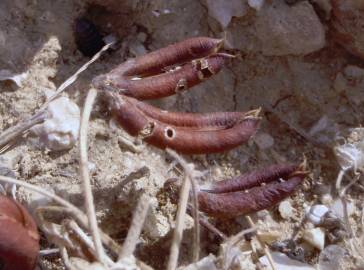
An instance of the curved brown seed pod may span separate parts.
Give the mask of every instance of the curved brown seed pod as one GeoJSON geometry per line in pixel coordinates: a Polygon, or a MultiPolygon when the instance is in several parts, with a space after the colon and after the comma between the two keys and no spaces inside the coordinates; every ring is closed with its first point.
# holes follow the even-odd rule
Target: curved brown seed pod
{"type": "Polygon", "coordinates": [[[226,55],[214,55],[209,57],[197,60],[186,64],[172,71],[152,76],[134,80],[130,78],[126,77],[117,70],[114,70],[107,74],[96,77],[93,81],[94,86],[99,89],[109,90],[113,91],[142,100],[149,99],[154,99],[173,95],[180,91],[186,90],[191,87],[199,83],[205,79],[220,71],[226,58],[226,55]]]}
{"type": "Polygon", "coordinates": [[[246,113],[242,112],[226,112],[204,113],[193,113],[173,112],[165,111],[143,102],[141,102],[133,98],[127,98],[132,103],[141,111],[147,116],[169,125],[194,128],[201,130],[211,130],[224,129],[229,128],[233,126],[238,122],[242,120],[246,117],[246,113]]]}
{"type": "Polygon", "coordinates": [[[303,181],[304,177],[303,175],[297,175],[283,182],[272,182],[264,186],[259,187],[255,187],[249,190],[249,192],[241,191],[217,194],[205,192],[199,192],[198,195],[199,206],[200,210],[212,216],[230,218],[259,211],[273,206],[274,205],[292,194],[298,185],[303,181]]]}
{"type": "Polygon", "coordinates": [[[182,153],[191,154],[200,154],[226,151],[238,146],[248,140],[257,130],[259,122],[258,110],[247,113],[245,118],[231,128],[219,130],[210,130],[206,131],[193,129],[186,127],[177,127],[172,125],[168,125],[155,119],[148,117],[124,97],[114,95],[113,100],[114,104],[113,111],[120,125],[130,134],[134,136],[143,136],[145,141],[159,148],[170,148],[182,153]]]}
{"type": "Polygon", "coordinates": [[[276,181],[277,179],[281,178],[285,179],[299,168],[299,165],[287,164],[276,164],[265,168],[244,174],[238,176],[233,178],[219,181],[211,183],[201,186],[200,190],[212,193],[223,193],[236,191],[248,189],[257,186],[261,185],[263,183],[268,183],[272,181],[276,181]]]}
{"type": "Polygon", "coordinates": [[[34,270],[39,250],[39,236],[36,225],[33,219],[23,206],[14,200],[5,196],[0,196],[0,258],[2,270],[12,270],[16,269],[29,270],[34,270]]]}
{"type": "Polygon", "coordinates": [[[187,62],[197,58],[201,58],[217,52],[220,48],[224,40],[205,37],[195,37],[168,46],[131,60],[127,63],[128,68],[123,72],[123,76],[131,76],[147,74],[159,73],[166,67],[187,62]]]}

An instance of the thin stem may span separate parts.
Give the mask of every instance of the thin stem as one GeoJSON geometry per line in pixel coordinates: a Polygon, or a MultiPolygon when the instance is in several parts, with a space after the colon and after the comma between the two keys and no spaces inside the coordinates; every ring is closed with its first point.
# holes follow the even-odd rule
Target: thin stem
{"type": "Polygon", "coordinates": [[[15,138],[19,136],[31,128],[35,125],[44,122],[48,115],[49,114],[45,111],[40,111],[30,118],[24,120],[20,122],[14,126],[9,128],[0,134],[0,149],[4,147],[11,141],[15,138]]]}
{"type": "Polygon", "coordinates": [[[175,160],[179,162],[183,169],[186,175],[188,180],[191,182],[192,186],[192,202],[193,206],[192,213],[194,221],[193,252],[193,261],[196,262],[199,260],[200,240],[200,224],[198,200],[198,190],[199,188],[197,183],[195,179],[198,174],[193,168],[193,164],[189,164],[179,155],[174,151],[170,149],[167,149],[167,151],[175,160]]]}
{"type": "MultiPolygon", "coordinates": [[[[263,248],[265,254],[269,262],[272,269],[272,270],[276,270],[277,269],[276,267],[273,259],[268,246],[260,239],[259,235],[257,235],[255,236],[258,241],[263,248]]],[[[246,216],[247,219],[249,224],[252,228],[256,228],[256,227],[253,221],[250,216],[246,216]]]]}
{"type": "Polygon", "coordinates": [[[180,198],[178,203],[178,207],[176,221],[176,225],[173,236],[173,239],[170,251],[170,255],[168,263],[167,270],[175,270],[177,267],[179,252],[180,245],[182,240],[184,223],[185,223],[185,216],[188,200],[191,183],[188,179],[187,175],[186,175],[182,184],[180,194],[180,198]]]}
{"type": "Polygon", "coordinates": [[[92,236],[94,243],[97,257],[100,262],[102,262],[105,255],[100,236],[96,218],[95,207],[93,201],[93,197],[90,180],[88,168],[87,140],[88,124],[93,104],[96,98],[97,94],[97,90],[93,88],[89,90],[85,103],[81,121],[80,130],[79,146],[80,154],[80,175],[82,180],[84,192],[85,200],[85,206],[92,236]]]}
{"type": "Polygon", "coordinates": [[[133,254],[138,240],[143,227],[144,223],[146,217],[151,203],[151,199],[150,197],[146,195],[142,195],[140,199],[134,212],[133,218],[131,223],[129,227],[128,234],[125,240],[120,254],[118,260],[120,260],[133,254]]]}

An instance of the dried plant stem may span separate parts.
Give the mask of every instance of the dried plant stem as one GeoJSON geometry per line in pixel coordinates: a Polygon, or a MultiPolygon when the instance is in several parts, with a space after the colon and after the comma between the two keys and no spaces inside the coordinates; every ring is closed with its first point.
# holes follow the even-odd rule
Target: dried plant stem
{"type": "Polygon", "coordinates": [[[338,192],[340,192],[341,187],[341,183],[344,176],[346,172],[346,170],[341,169],[339,172],[339,173],[337,177],[335,186],[338,192]]]}
{"type": "Polygon", "coordinates": [[[82,218],[82,216],[85,217],[83,212],[80,210],[75,206],[62,198],[43,189],[37,186],[27,183],[23,181],[8,177],[0,175],[0,181],[9,183],[21,186],[50,198],[59,204],[65,207],[69,212],[78,217],[80,217],[80,220],[86,221],[85,223],[87,226],[87,219],[82,218]]]}
{"type": "Polygon", "coordinates": [[[100,262],[104,261],[103,259],[105,255],[100,236],[98,228],[92,191],[88,168],[87,139],[88,127],[88,123],[93,105],[97,95],[97,90],[93,88],[89,90],[85,103],[80,126],[79,151],[80,149],[80,175],[82,180],[85,200],[85,206],[90,226],[90,229],[94,243],[97,257],[100,262]]]}
{"type": "MultiPolygon", "coordinates": [[[[228,237],[222,232],[212,224],[208,221],[207,217],[205,216],[200,212],[199,213],[200,218],[199,220],[200,224],[210,231],[218,236],[223,240],[226,241],[228,237]]],[[[189,205],[188,208],[189,211],[192,211],[189,209],[192,209],[192,206],[189,205]]]]}
{"type": "Polygon", "coordinates": [[[150,197],[146,195],[142,195],[140,198],[136,208],[134,211],[134,213],[132,221],[129,227],[128,233],[123,245],[121,252],[119,255],[118,261],[133,254],[138,240],[143,227],[144,222],[146,217],[151,203],[151,199],[150,197]]]}
{"type": "Polygon", "coordinates": [[[233,236],[226,241],[227,245],[223,256],[224,258],[223,263],[224,261],[224,270],[231,269],[231,264],[234,261],[230,261],[230,263],[230,264],[226,265],[225,266],[226,262],[229,262],[228,259],[228,254],[230,249],[234,246],[238,244],[243,238],[246,234],[251,233],[256,231],[256,227],[253,227],[246,229],[233,236]]]}
{"type": "Polygon", "coordinates": [[[0,134],[0,151],[4,147],[11,141],[25,132],[35,125],[44,122],[48,115],[46,111],[45,111],[50,102],[57,98],[66,88],[76,81],[80,73],[84,71],[94,62],[100,57],[102,53],[115,43],[115,41],[111,41],[104,46],[99,52],[92,57],[92,59],[85,64],[63,83],[58,87],[56,91],[41,107],[33,116],[21,122],[14,126],[9,128],[0,134]]]}
{"type": "Polygon", "coordinates": [[[9,128],[0,134],[0,149],[4,147],[11,141],[15,138],[21,135],[35,125],[44,122],[48,115],[49,114],[45,111],[40,111],[30,118],[26,119],[25,120],[20,122],[14,126],[9,128]]]}
{"type": "Polygon", "coordinates": [[[71,270],[79,270],[77,269],[76,269],[70,261],[69,258],[67,250],[65,247],[61,247],[60,250],[61,255],[63,262],[65,265],[66,269],[71,270]]]}
{"type": "MultiPolygon", "coordinates": [[[[0,181],[1,181],[17,185],[22,186],[27,189],[36,192],[45,196],[51,199],[64,207],[49,206],[44,210],[48,210],[53,208],[57,208],[63,211],[59,212],[67,212],[73,216],[84,228],[89,228],[89,224],[86,215],[74,205],[60,197],[45,190],[37,186],[27,183],[23,181],[8,177],[0,175],[0,181]]],[[[105,232],[100,231],[102,239],[105,245],[109,247],[115,254],[119,254],[121,248],[111,237],[104,233],[105,232]]],[[[44,209],[40,207],[39,209],[44,209]]]]}
{"type": "MultiPolygon", "coordinates": [[[[65,225],[78,236],[93,254],[95,253],[94,251],[95,249],[93,243],[89,237],[78,225],[75,221],[71,220],[69,220],[65,225]]],[[[109,257],[105,255],[104,257],[104,261],[110,266],[114,264],[114,262],[109,257]]]]}
{"type": "Polygon", "coordinates": [[[257,229],[254,224],[250,226],[252,227],[247,229],[246,229],[240,232],[229,239],[229,242],[231,246],[237,245],[243,238],[246,234],[252,233],[257,231],[257,229]]]}
{"type": "MultiPolygon", "coordinates": [[[[268,246],[262,241],[258,235],[255,236],[260,244],[263,248],[265,254],[269,262],[272,269],[272,270],[276,270],[277,269],[276,267],[273,259],[268,246]]],[[[248,222],[251,227],[254,228],[256,227],[253,221],[250,216],[246,216],[248,222]]]]}
{"type": "Polygon", "coordinates": [[[172,244],[171,246],[169,259],[168,263],[167,270],[175,270],[177,267],[179,252],[180,244],[182,240],[183,230],[184,225],[185,227],[185,214],[187,206],[189,194],[191,183],[188,179],[187,175],[185,175],[180,192],[178,206],[175,229],[174,231],[172,244]]]}
{"type": "Polygon", "coordinates": [[[200,222],[198,208],[199,210],[198,203],[197,194],[198,190],[198,186],[195,179],[197,172],[193,169],[193,165],[192,164],[188,164],[183,158],[174,151],[170,149],[167,149],[167,151],[175,160],[179,162],[185,172],[187,179],[191,182],[192,188],[192,199],[193,207],[192,212],[194,220],[194,230],[193,253],[193,261],[196,262],[199,260],[200,240],[200,222]]]}
{"type": "MultiPolygon", "coordinates": [[[[44,218],[42,218],[43,212],[56,212],[64,214],[67,213],[74,217],[81,225],[84,229],[89,229],[88,220],[87,222],[87,217],[84,213],[79,210],[78,209],[79,213],[76,213],[70,209],[66,207],[56,206],[48,206],[44,207],[38,207],[36,210],[36,214],[41,217],[41,221],[44,221],[44,218]]],[[[116,255],[120,253],[121,247],[109,236],[102,231],[100,230],[101,237],[104,244],[105,245],[110,248],[110,250],[116,255]]],[[[38,225],[42,228],[42,223],[38,225]]],[[[45,229],[42,230],[46,231],[45,229]]]]}
{"type": "Polygon", "coordinates": [[[69,86],[76,81],[79,75],[80,74],[84,71],[94,62],[100,57],[102,53],[110,48],[115,42],[115,40],[112,40],[102,47],[100,51],[94,55],[91,59],[80,68],[70,77],[58,87],[55,93],[44,103],[40,109],[41,110],[45,110],[49,103],[55,99],[69,86]]]}

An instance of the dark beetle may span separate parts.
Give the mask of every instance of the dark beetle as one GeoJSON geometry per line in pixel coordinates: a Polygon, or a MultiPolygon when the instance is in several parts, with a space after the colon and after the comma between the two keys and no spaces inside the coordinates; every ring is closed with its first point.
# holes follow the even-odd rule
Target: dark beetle
{"type": "Polygon", "coordinates": [[[75,40],[77,47],[82,53],[82,54],[86,56],[91,57],[99,51],[105,44],[102,36],[95,25],[87,19],[83,18],[79,18],[75,20],[74,28],[74,32],[75,40]]]}

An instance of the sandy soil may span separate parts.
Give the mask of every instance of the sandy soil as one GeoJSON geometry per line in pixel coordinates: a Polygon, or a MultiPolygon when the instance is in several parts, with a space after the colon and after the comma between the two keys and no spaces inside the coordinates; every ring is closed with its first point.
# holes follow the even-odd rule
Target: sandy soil
{"type": "MultiPolygon", "coordinates": [[[[274,1],[277,12],[264,8],[259,12],[247,7],[245,16],[234,17],[226,29],[209,15],[207,1],[149,1],[73,0],[56,1],[38,0],[3,0],[0,4],[0,70],[6,69],[16,73],[28,72],[22,87],[16,87],[10,83],[0,83],[0,130],[4,130],[32,114],[45,100],[45,89],[53,90],[89,59],[78,51],[74,41],[73,30],[74,18],[85,16],[94,22],[104,34],[114,34],[120,41],[116,49],[106,53],[94,64],[66,91],[68,96],[82,108],[85,96],[92,78],[109,70],[126,59],[192,36],[227,37],[228,44],[239,57],[228,64],[218,75],[189,91],[153,102],[161,108],[192,112],[202,112],[234,110],[243,111],[261,107],[263,111],[261,127],[256,137],[248,144],[224,154],[185,157],[203,171],[207,171],[206,181],[213,181],[277,162],[300,162],[306,158],[310,173],[302,188],[288,200],[295,209],[295,214],[287,219],[281,217],[276,207],[254,216],[261,228],[273,231],[278,228],[281,233],[279,240],[289,239],[295,230],[303,230],[302,222],[305,210],[310,205],[322,203],[330,206],[337,197],[334,186],[339,167],[332,151],[336,137],[346,135],[348,128],[362,126],[363,111],[359,109],[364,100],[361,80],[353,82],[345,72],[346,66],[364,67],[361,61],[334,42],[330,33],[330,21],[319,7],[313,8],[308,1],[297,2],[295,11],[274,1]],[[274,36],[275,16],[281,16],[279,12],[290,14],[283,18],[288,22],[296,17],[286,36],[274,36]],[[301,27],[307,27],[315,38],[311,40],[301,36],[308,31],[301,27]]],[[[134,153],[123,146],[118,139],[126,133],[115,127],[103,103],[98,103],[94,109],[90,123],[89,152],[97,213],[102,228],[117,241],[122,242],[126,235],[133,209],[142,191],[159,198],[148,219],[136,256],[157,269],[164,268],[169,250],[176,206],[159,192],[165,180],[179,175],[170,169],[172,160],[162,151],[146,145],[142,153],[134,153]],[[119,186],[122,180],[134,179],[124,187],[119,186]]],[[[0,154],[1,165],[11,168],[19,179],[54,190],[57,194],[82,207],[82,197],[78,172],[79,158],[77,146],[68,151],[54,152],[39,147],[38,138],[30,137],[18,140],[7,152],[0,154]]],[[[217,254],[220,239],[203,229],[202,234],[202,255],[217,254]]],[[[228,235],[233,235],[247,226],[242,217],[231,221],[211,220],[228,235]]],[[[351,222],[359,224],[362,193],[354,187],[347,196],[354,206],[351,222]]],[[[192,229],[187,229],[181,251],[180,264],[186,264],[190,261],[192,229]]],[[[46,269],[63,269],[59,257],[41,257],[46,269]]],[[[318,262],[319,249],[306,248],[305,261],[314,264],[318,262]]],[[[327,239],[326,245],[335,244],[345,247],[345,241],[327,239]]],[[[355,269],[355,260],[351,258],[346,269],[355,269]]],[[[53,247],[48,241],[42,240],[42,249],[53,247]]],[[[298,235],[297,243],[305,242],[298,235]]],[[[29,193],[23,199],[31,200],[29,193]]]]}

